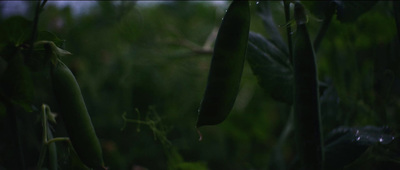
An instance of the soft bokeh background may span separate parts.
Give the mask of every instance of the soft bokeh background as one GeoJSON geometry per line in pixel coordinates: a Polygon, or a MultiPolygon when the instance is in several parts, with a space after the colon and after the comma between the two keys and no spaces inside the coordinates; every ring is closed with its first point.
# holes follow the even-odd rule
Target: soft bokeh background
{"type": "MultiPolygon", "coordinates": [[[[75,75],[80,86],[95,128],[102,145],[106,164],[111,169],[242,169],[276,169],[280,167],[279,162],[290,164],[295,158],[294,137],[292,133],[283,144],[283,149],[277,152],[276,147],[291,110],[289,105],[274,100],[260,87],[248,64],[246,63],[237,100],[229,118],[220,125],[200,128],[204,141],[198,142],[199,136],[195,128],[197,113],[205,88],[215,35],[229,2],[198,1],[200,2],[172,1],[161,2],[129,1],[116,2],[108,1],[74,1],[68,4],[61,1],[49,1],[40,16],[39,30],[46,30],[53,33],[65,41],[62,48],[74,54],[61,58],[75,75]],[[123,114],[137,122],[124,122],[123,114]]],[[[352,23],[341,23],[334,18],[317,54],[317,58],[320,80],[326,84],[327,89],[321,99],[324,134],[341,125],[351,126],[388,125],[395,130],[399,129],[400,90],[399,67],[399,43],[396,37],[396,29],[389,2],[381,1],[371,10],[352,23]]],[[[2,20],[14,15],[22,15],[32,21],[35,3],[26,1],[18,2],[0,2],[2,20]]],[[[286,23],[281,2],[272,0],[271,8],[277,25],[286,41],[286,23]]],[[[256,11],[257,6],[255,1],[251,1],[251,30],[268,36],[256,11]]],[[[315,38],[322,21],[316,17],[309,15],[309,29],[311,38],[315,38]]],[[[65,136],[61,121],[55,128],[57,136],[65,136]]],[[[51,100],[38,102],[46,102],[53,108],[51,100]]]]}

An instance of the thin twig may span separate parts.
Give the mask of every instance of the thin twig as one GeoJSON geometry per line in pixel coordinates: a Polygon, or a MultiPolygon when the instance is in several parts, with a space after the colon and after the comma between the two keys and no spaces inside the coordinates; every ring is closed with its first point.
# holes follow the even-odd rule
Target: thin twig
{"type": "Polygon", "coordinates": [[[33,25],[31,36],[30,40],[28,41],[29,47],[28,56],[31,56],[33,52],[33,47],[35,40],[36,42],[37,36],[37,28],[39,20],[39,16],[47,1],[48,0],[43,0],[42,4],[41,1],[42,0],[38,0],[35,13],[33,25]]]}
{"type": "Polygon", "coordinates": [[[47,112],[46,114],[47,108],[48,106],[44,104],[42,106],[42,124],[43,128],[42,137],[42,147],[40,153],[39,160],[37,165],[37,169],[41,169],[43,163],[45,158],[48,147],[47,144],[47,132],[48,128],[47,123],[47,112]]]}
{"type": "Polygon", "coordinates": [[[34,19],[32,31],[31,36],[31,38],[29,42],[30,48],[32,48],[32,47],[37,35],[36,34],[38,21],[39,19],[39,15],[41,10],[40,6],[41,8],[41,1],[39,0],[37,3],[34,19]]]}
{"type": "Polygon", "coordinates": [[[37,169],[41,169],[42,166],[45,159],[48,148],[51,143],[61,141],[69,141],[69,138],[65,137],[61,137],[49,139],[49,135],[48,132],[50,129],[48,125],[48,116],[51,112],[50,108],[48,105],[44,104],[42,106],[42,124],[43,128],[42,143],[42,147],[40,152],[39,159],[37,166],[37,169]]]}

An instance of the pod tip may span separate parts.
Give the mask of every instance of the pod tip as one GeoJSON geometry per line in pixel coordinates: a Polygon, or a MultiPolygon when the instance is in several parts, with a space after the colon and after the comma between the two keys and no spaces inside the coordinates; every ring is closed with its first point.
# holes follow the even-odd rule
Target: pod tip
{"type": "Polygon", "coordinates": [[[202,134],[198,128],[196,128],[197,132],[199,136],[199,141],[202,141],[203,137],[202,134]]]}

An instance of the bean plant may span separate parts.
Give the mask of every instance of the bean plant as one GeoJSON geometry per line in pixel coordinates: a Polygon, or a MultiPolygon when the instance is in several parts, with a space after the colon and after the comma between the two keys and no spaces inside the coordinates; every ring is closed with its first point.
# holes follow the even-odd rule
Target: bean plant
{"type": "MultiPolygon", "coordinates": [[[[277,2],[263,1],[231,0],[217,31],[212,51],[208,46],[193,51],[212,54],[207,82],[197,113],[197,122],[187,129],[200,132],[200,140],[208,137],[211,131],[203,131],[204,126],[219,126],[228,119],[240,95],[243,74],[247,62],[260,87],[276,102],[282,103],[288,108],[286,123],[271,154],[274,160],[283,160],[281,153],[285,144],[290,142],[290,136],[294,135],[295,155],[291,162],[272,161],[270,169],[334,170],[339,169],[400,169],[399,144],[398,134],[400,129],[396,120],[390,120],[380,126],[364,124],[363,126],[346,126],[348,122],[331,123],[327,120],[350,115],[335,113],[336,117],[329,114],[334,108],[326,108],[332,94],[339,95],[348,108],[367,107],[362,101],[354,102],[346,97],[352,90],[335,92],[335,86],[349,86],[354,80],[341,81],[334,73],[332,80],[322,79],[321,74],[326,74],[319,66],[324,63],[319,60],[327,54],[320,51],[326,47],[326,43],[338,41],[329,31],[334,23],[351,25],[377,5],[378,1],[346,1],[342,0],[308,1],[282,0],[279,7],[283,10],[285,23],[276,24],[271,4],[277,2]],[[259,21],[263,25],[264,33],[252,31],[253,21],[259,21]],[[318,29],[310,29],[310,23],[316,20],[320,23],[318,29]],[[255,10],[260,20],[255,20],[251,14],[255,10]]],[[[107,169],[106,142],[101,141],[91,118],[85,97],[72,69],[62,61],[73,54],[65,49],[65,42],[52,32],[38,30],[39,19],[48,0],[40,0],[36,3],[34,17],[30,20],[20,16],[14,16],[0,22],[0,113],[0,169],[107,169]],[[61,125],[63,128],[61,134],[53,127],[61,125]]],[[[148,108],[135,108],[138,119],[129,119],[126,112],[121,114],[122,130],[129,124],[139,125],[145,125],[151,129],[155,139],[159,139],[168,158],[165,169],[208,169],[203,163],[189,163],[184,160],[167,136],[165,127],[158,124],[161,120],[154,108],[148,108]],[[157,116],[151,120],[147,115],[145,122],[140,116],[144,110],[157,116]]],[[[396,44],[399,50],[400,38],[400,1],[390,1],[388,6],[392,8],[388,14],[396,23],[387,27],[395,27],[397,31],[396,44]]],[[[380,89],[388,93],[398,79],[388,70],[383,75],[383,81],[389,81],[390,89],[380,89]]],[[[336,65],[335,70],[345,74],[340,65],[336,65]]],[[[335,52],[336,57],[340,58],[340,52],[335,52]]]]}

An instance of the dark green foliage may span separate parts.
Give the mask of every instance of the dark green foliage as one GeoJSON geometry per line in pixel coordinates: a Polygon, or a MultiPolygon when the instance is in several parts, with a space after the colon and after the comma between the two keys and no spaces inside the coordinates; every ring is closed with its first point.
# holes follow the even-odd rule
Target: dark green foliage
{"type": "Polygon", "coordinates": [[[33,98],[33,82],[31,73],[28,67],[25,63],[25,58],[21,50],[15,49],[14,53],[11,53],[11,55],[7,55],[8,60],[6,69],[3,71],[4,76],[0,77],[0,95],[1,95],[9,99],[11,103],[20,107],[25,108],[23,109],[31,113],[32,109],[31,105],[33,98]]]}
{"type": "Polygon", "coordinates": [[[209,75],[205,94],[199,109],[199,115],[196,127],[200,127],[204,125],[213,125],[218,124],[225,120],[232,108],[239,90],[240,82],[242,74],[248,38],[250,22],[249,3],[248,1],[233,1],[226,13],[219,29],[215,44],[213,57],[211,63],[209,75]]]}
{"type": "Polygon", "coordinates": [[[54,34],[50,32],[46,31],[42,31],[38,32],[37,42],[38,41],[46,40],[48,41],[52,41],[55,45],[59,47],[63,47],[65,42],[65,40],[63,40],[58,37],[54,34]]]}
{"type": "Polygon", "coordinates": [[[32,22],[21,16],[13,16],[4,21],[0,23],[0,30],[2,34],[0,37],[0,49],[4,48],[9,43],[18,46],[24,43],[31,37],[32,22]]]}
{"type": "Polygon", "coordinates": [[[271,42],[275,44],[287,57],[288,55],[288,48],[281,35],[279,29],[274,21],[271,11],[272,10],[270,1],[259,1],[257,7],[258,14],[261,18],[263,22],[264,28],[265,28],[267,33],[270,38],[271,42]]]}
{"type": "Polygon", "coordinates": [[[279,101],[282,101],[289,104],[292,104],[293,86],[293,72],[292,67],[289,62],[285,53],[272,43],[261,35],[250,31],[248,46],[247,59],[253,72],[257,77],[259,85],[273,98],[279,101]]]}
{"type": "Polygon", "coordinates": [[[27,111],[32,111],[31,105],[33,98],[33,82],[32,78],[31,73],[27,65],[26,48],[27,47],[22,44],[29,39],[32,23],[24,18],[20,16],[13,16],[4,21],[0,23],[0,30],[1,34],[0,39],[0,84],[1,88],[0,91],[0,95],[2,95],[12,102],[12,103],[24,108],[27,111]]]}
{"type": "MultiPolygon", "coordinates": [[[[34,6],[24,12],[25,19],[19,16],[8,17],[7,11],[14,10],[6,5],[15,1],[1,1],[0,6],[1,10],[0,27],[0,91],[7,93],[0,96],[0,154],[0,169],[35,169],[42,142],[38,107],[44,103],[49,105],[58,114],[57,125],[51,126],[54,137],[68,137],[51,84],[50,67],[51,62],[48,58],[61,56],[52,50],[66,49],[75,55],[62,57],[76,78],[85,99],[85,103],[103,151],[105,166],[111,169],[244,169],[299,169],[301,160],[295,148],[297,142],[293,134],[293,124],[290,117],[292,99],[286,95],[294,90],[284,82],[294,74],[293,65],[288,65],[290,41],[285,39],[299,33],[293,21],[293,1],[255,1],[249,1],[251,20],[247,54],[248,64],[244,64],[240,86],[235,104],[229,116],[222,125],[202,127],[203,141],[198,143],[194,125],[197,117],[195,113],[203,96],[214,40],[222,18],[231,1],[225,1],[217,5],[211,5],[211,1],[164,1],[159,3],[151,1],[95,2],[73,2],[81,8],[86,3],[91,3],[84,13],[76,14],[77,10],[71,6],[55,6],[56,1],[48,1],[39,17],[37,41],[48,41],[34,47],[32,55],[26,42],[31,39],[33,15],[37,2],[20,2],[34,6]],[[24,82],[13,77],[8,70],[12,60],[16,59],[17,50],[21,53],[24,66],[28,71],[33,83],[27,86],[17,83],[20,88],[15,95],[2,88],[12,89],[7,84],[13,82],[24,82]],[[11,102],[16,97],[23,100],[29,110],[25,110],[21,104],[11,102]],[[123,113],[135,123],[124,122],[123,113]],[[33,99],[20,97],[33,92],[33,99]],[[284,11],[291,13],[285,21],[284,11]],[[56,48],[50,47],[53,42],[56,48]]],[[[305,11],[308,15],[307,28],[310,38],[314,39],[314,50],[317,55],[317,67],[319,84],[322,124],[321,129],[326,135],[326,168],[347,169],[398,169],[399,141],[397,137],[400,130],[399,102],[400,92],[400,50],[396,27],[397,1],[359,2],[336,1],[301,1],[306,7],[305,11]],[[348,142],[357,139],[355,129],[369,136],[396,137],[390,144],[373,141],[361,142],[348,142]],[[381,128],[372,131],[364,128],[369,126],[380,127],[387,124],[393,131],[388,132],[381,128]],[[329,135],[333,128],[336,135],[329,135]]],[[[77,169],[85,167],[74,150],[65,142],[56,142],[58,169],[77,169]]],[[[51,168],[46,159],[42,168],[51,168]]]]}
{"type": "MultiPolygon", "coordinates": [[[[324,165],[326,169],[342,169],[354,161],[358,158],[370,147],[377,144],[384,145],[388,145],[396,138],[390,134],[392,132],[386,127],[382,127],[366,126],[360,128],[340,127],[333,130],[328,134],[326,135],[325,142],[325,155],[326,161],[324,165]]],[[[396,157],[390,158],[399,161],[396,157]]]]}
{"type": "Polygon", "coordinates": [[[380,169],[383,170],[400,169],[400,158],[399,154],[400,150],[399,146],[400,142],[398,138],[396,138],[388,144],[382,144],[378,143],[371,146],[358,158],[352,163],[346,166],[344,169],[347,170],[359,169],[374,170],[380,169]]]}

